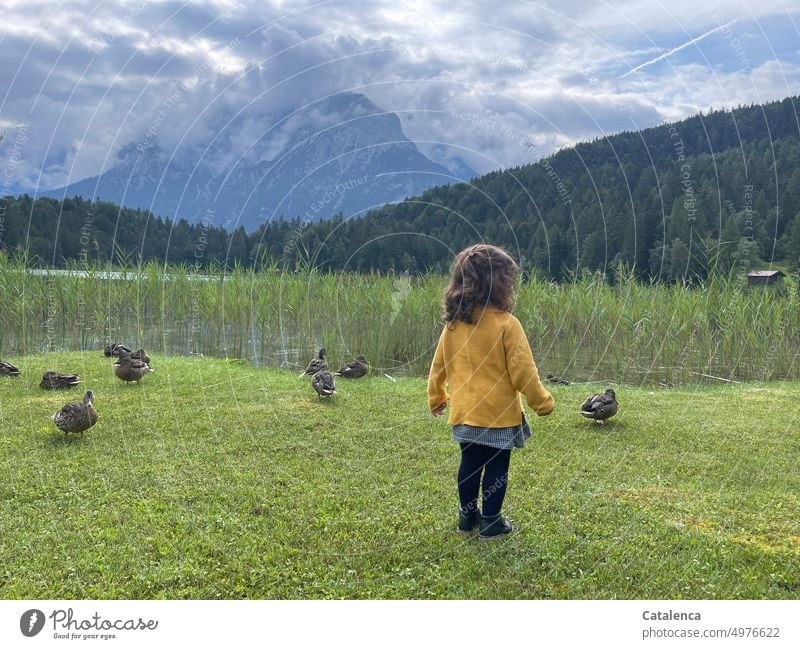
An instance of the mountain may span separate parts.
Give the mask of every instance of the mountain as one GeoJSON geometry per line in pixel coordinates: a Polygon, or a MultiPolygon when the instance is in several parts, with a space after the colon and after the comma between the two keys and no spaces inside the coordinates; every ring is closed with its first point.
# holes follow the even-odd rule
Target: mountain
{"type": "MultiPolygon", "coordinates": [[[[64,264],[66,260],[87,261],[156,260],[167,263],[245,265],[271,263],[290,268],[312,264],[323,270],[446,271],[454,252],[479,240],[500,244],[511,251],[526,272],[557,280],[597,271],[612,275],[621,267],[633,268],[640,277],[672,281],[704,277],[713,272],[741,272],[779,261],[784,269],[800,266],[800,125],[796,96],[779,102],[714,112],[636,132],[624,132],[568,148],[532,164],[486,174],[469,182],[433,187],[420,195],[367,212],[346,211],[344,216],[313,222],[276,218],[251,231],[155,218],[146,211],[119,208],[111,202],[18,198],[6,198],[0,250],[25,249],[47,263],[64,264]],[[88,246],[84,232],[88,222],[91,231],[88,246]]],[[[139,171],[159,162],[156,150],[150,162],[144,157],[134,166],[120,166],[120,177],[142,178],[139,171]]],[[[331,197],[328,206],[365,188],[357,184],[331,197]]],[[[392,155],[414,154],[412,148],[383,147],[392,155]]],[[[291,196],[297,211],[308,196],[291,196]]],[[[288,164],[275,155],[270,168],[288,164]]],[[[128,193],[138,192],[140,184],[130,183],[128,193]]]]}
{"type": "Polygon", "coordinates": [[[380,109],[361,94],[341,93],[279,118],[249,114],[219,120],[209,130],[208,140],[184,144],[169,152],[161,148],[156,135],[125,146],[118,153],[115,165],[104,174],[41,193],[54,198],[80,196],[86,199],[100,198],[127,207],[143,208],[172,219],[185,218],[191,222],[205,221],[232,228],[242,225],[249,231],[282,216],[308,222],[321,220],[340,212],[352,215],[415,195],[430,187],[465,179],[475,174],[466,167],[458,168],[459,178],[423,155],[403,133],[398,116],[380,109]]]}
{"type": "Polygon", "coordinates": [[[3,198],[7,196],[17,196],[25,192],[25,188],[17,183],[10,183],[7,185],[4,184],[0,185],[0,198],[3,198]]]}

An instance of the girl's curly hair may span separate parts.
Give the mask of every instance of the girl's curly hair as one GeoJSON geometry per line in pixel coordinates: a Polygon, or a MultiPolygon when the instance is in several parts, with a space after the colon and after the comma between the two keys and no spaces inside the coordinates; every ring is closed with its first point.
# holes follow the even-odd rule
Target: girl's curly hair
{"type": "Polygon", "coordinates": [[[514,286],[519,267],[512,257],[502,248],[487,244],[476,244],[465,249],[457,254],[453,264],[450,282],[445,292],[444,307],[446,322],[453,323],[458,320],[469,323],[473,322],[473,310],[491,305],[503,311],[511,311],[514,305],[514,286]]]}

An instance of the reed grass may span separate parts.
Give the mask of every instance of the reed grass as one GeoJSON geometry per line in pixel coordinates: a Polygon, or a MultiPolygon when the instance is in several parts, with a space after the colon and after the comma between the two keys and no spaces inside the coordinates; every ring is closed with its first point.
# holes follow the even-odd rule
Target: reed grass
{"type": "MultiPolygon", "coordinates": [[[[67,271],[30,271],[19,261],[0,256],[0,355],[21,355],[48,351],[97,349],[114,340],[168,355],[196,355],[245,358],[261,365],[294,369],[302,365],[323,345],[333,366],[351,360],[356,354],[365,354],[375,370],[395,375],[424,376],[441,328],[441,300],[446,278],[439,275],[324,274],[313,269],[291,272],[273,267],[258,271],[240,268],[228,271],[149,263],[141,266],[72,268],[67,271]]],[[[540,370],[580,381],[609,381],[632,384],[676,384],[800,378],[800,298],[791,277],[784,289],[747,288],[735,275],[713,277],[699,286],[644,284],[625,274],[612,286],[596,275],[558,285],[535,278],[520,283],[515,311],[529,335],[540,370]]]]}

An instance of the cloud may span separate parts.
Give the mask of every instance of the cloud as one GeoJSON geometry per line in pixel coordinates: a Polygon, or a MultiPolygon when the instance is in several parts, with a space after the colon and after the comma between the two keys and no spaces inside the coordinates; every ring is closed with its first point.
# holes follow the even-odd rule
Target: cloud
{"type": "MultiPolygon", "coordinates": [[[[405,132],[427,155],[455,170],[466,163],[478,172],[528,162],[568,145],[623,129],[642,128],[705,109],[784,97],[797,89],[796,36],[789,28],[799,18],[777,0],[699,5],[693,0],[676,0],[667,5],[638,0],[602,5],[584,0],[538,3],[488,3],[476,0],[455,4],[444,0],[333,0],[270,2],[247,0],[210,0],[200,3],[106,0],[101,3],[68,0],[59,6],[27,1],[7,4],[11,18],[0,25],[0,124],[31,124],[15,181],[49,188],[102,172],[114,163],[118,149],[154,131],[166,155],[205,156],[214,168],[223,168],[246,150],[267,158],[285,147],[298,120],[281,121],[288,113],[340,91],[361,92],[384,109],[398,112],[405,132]]],[[[5,144],[0,149],[0,162],[9,154],[5,144]]],[[[322,128],[332,117],[319,115],[322,128]]]]}

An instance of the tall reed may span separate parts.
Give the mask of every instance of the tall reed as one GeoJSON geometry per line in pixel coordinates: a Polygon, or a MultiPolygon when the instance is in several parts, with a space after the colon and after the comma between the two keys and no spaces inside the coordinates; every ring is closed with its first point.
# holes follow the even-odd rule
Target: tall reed
{"type": "MultiPolygon", "coordinates": [[[[189,266],[164,267],[156,263],[112,269],[104,267],[72,268],[67,271],[30,271],[18,260],[0,257],[0,355],[12,356],[47,350],[100,349],[113,340],[167,354],[199,354],[244,358],[258,364],[295,369],[303,364],[323,345],[333,366],[364,353],[378,371],[400,375],[425,375],[441,326],[441,300],[446,278],[436,275],[327,274],[311,269],[289,272],[272,267],[257,272],[247,269],[199,271],[189,266]]],[[[702,286],[643,284],[624,274],[614,286],[594,275],[561,285],[534,279],[520,284],[515,312],[528,332],[541,372],[564,375],[575,380],[597,380],[627,383],[679,384],[704,381],[800,379],[800,300],[792,283],[784,290],[746,288],[734,276],[713,277],[702,286]]]]}

